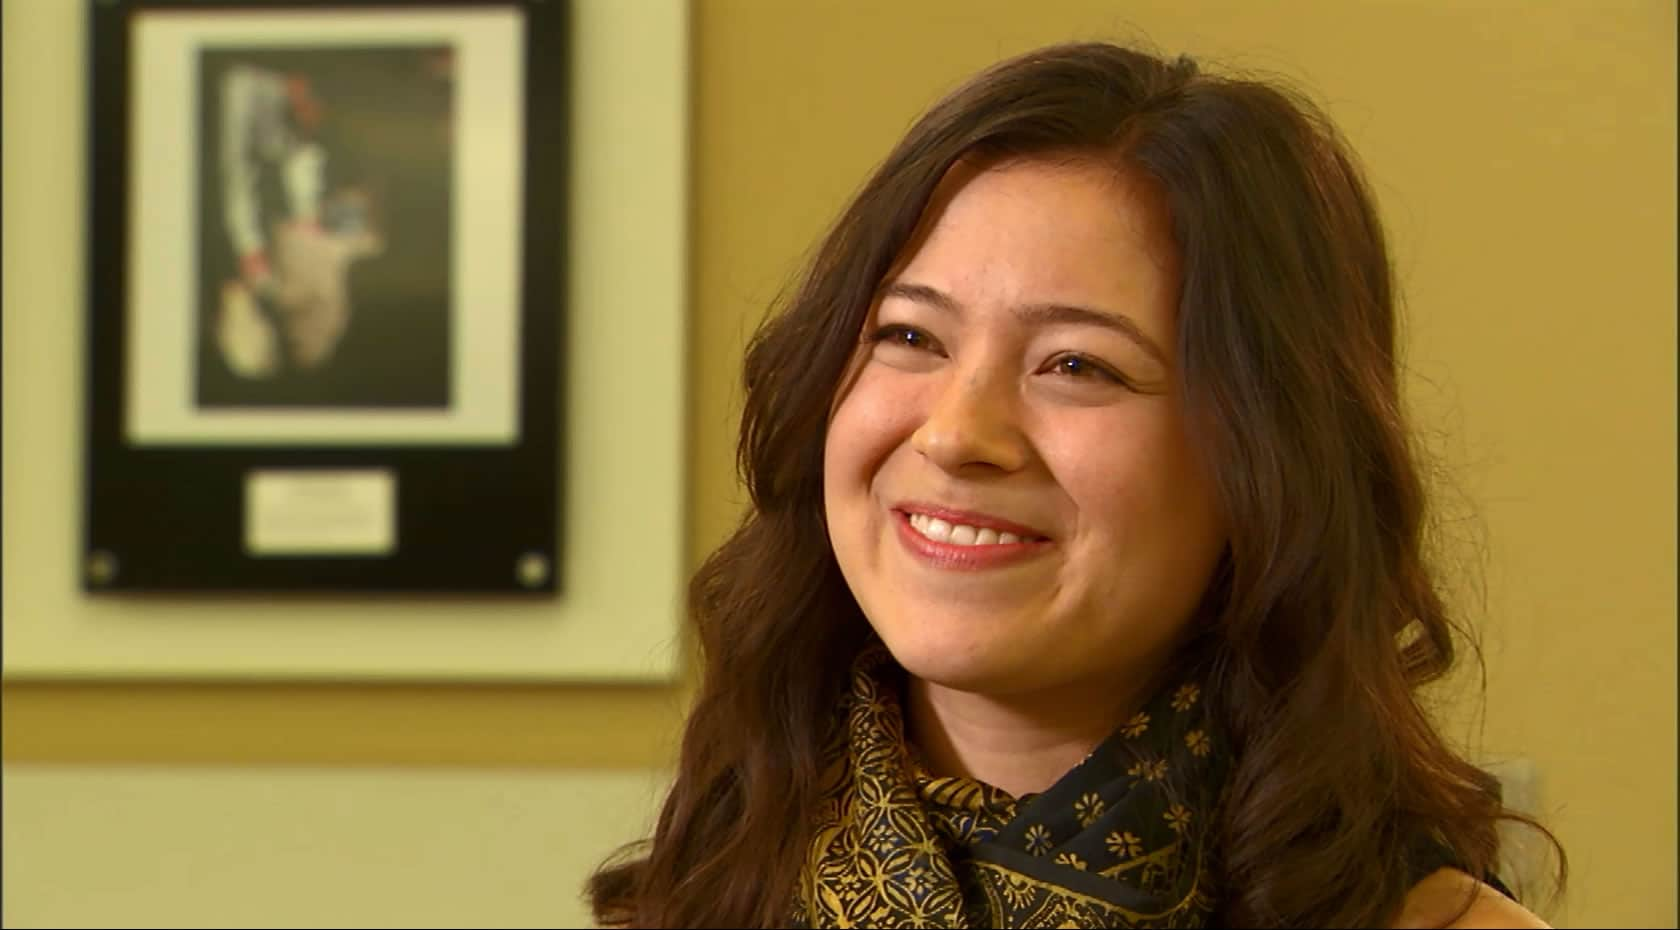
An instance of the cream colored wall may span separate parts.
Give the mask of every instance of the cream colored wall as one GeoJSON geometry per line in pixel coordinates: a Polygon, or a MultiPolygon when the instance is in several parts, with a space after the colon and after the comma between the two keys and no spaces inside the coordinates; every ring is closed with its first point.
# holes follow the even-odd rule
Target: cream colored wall
{"type": "Polygon", "coordinates": [[[687,0],[573,0],[571,214],[568,424],[566,589],[553,601],[490,602],[317,599],[306,605],[201,599],[89,599],[76,586],[84,321],[86,2],[5,0],[4,506],[3,869],[0,922],[7,926],[546,926],[583,924],[582,880],[604,853],[646,829],[681,707],[680,592],[686,571],[685,432],[690,48],[687,0]]]}
{"type": "MultiPolygon", "coordinates": [[[[1668,2],[1409,2],[1088,0],[697,0],[694,9],[694,216],[688,564],[723,537],[741,504],[731,473],[740,350],[759,314],[849,192],[922,106],[974,68],[1032,44],[1073,37],[1133,38],[1295,75],[1325,99],[1367,161],[1392,229],[1411,321],[1409,354],[1419,407],[1457,438],[1443,443],[1487,526],[1488,700],[1480,754],[1531,760],[1543,809],[1569,849],[1576,869],[1566,908],[1548,914],[1562,926],[1675,926],[1675,8],[1668,2]]],[[[379,770],[377,791],[400,799],[376,818],[309,819],[324,849],[331,842],[383,870],[367,884],[328,883],[340,911],[374,920],[389,887],[496,889],[496,875],[453,856],[423,855],[394,865],[408,834],[391,827],[450,802],[432,793],[428,760],[531,759],[565,785],[624,756],[640,771],[668,759],[673,692],[597,690],[492,691],[102,686],[55,688],[6,685],[7,820],[31,810],[33,829],[5,841],[7,926],[25,894],[43,901],[131,886],[123,860],[83,854],[121,830],[123,850],[190,864],[196,846],[236,857],[178,900],[179,912],[224,901],[230,913],[258,876],[320,878],[319,865],[259,836],[206,847],[219,820],[277,775],[266,761],[370,759],[356,748],[410,765],[379,770]],[[620,736],[595,750],[560,727],[600,710],[620,736]],[[44,771],[26,794],[10,790],[20,761],[87,763],[44,771]],[[97,782],[109,820],[42,815],[88,801],[97,782]],[[165,766],[172,788],[112,762],[138,758],[165,766]],[[277,719],[285,738],[265,742],[252,731],[277,719]],[[250,768],[191,768],[178,763],[232,761],[250,768]],[[549,720],[561,749],[538,749],[549,720]],[[44,864],[11,880],[21,855],[44,864]],[[426,732],[433,710],[448,726],[426,732]],[[512,715],[528,728],[497,728],[512,715]]],[[[449,830],[490,838],[485,859],[521,870],[552,861],[556,888],[574,887],[584,868],[474,801],[449,830]]],[[[643,811],[632,780],[589,806],[629,820],[570,827],[568,850],[606,851],[643,811]]],[[[278,781],[276,809],[304,816],[338,789],[278,781]]],[[[496,911],[509,926],[558,920],[549,898],[515,896],[528,911],[496,911]]],[[[541,824],[577,808],[556,800],[524,807],[541,824]]]]}
{"type": "Polygon", "coordinates": [[[9,764],[3,772],[3,818],[0,822],[0,880],[6,889],[0,921],[7,927],[225,928],[574,927],[591,925],[581,897],[581,878],[595,865],[603,842],[629,841],[649,826],[653,800],[665,776],[660,770],[411,770],[279,766],[209,770],[123,766],[99,768],[9,764]]]}

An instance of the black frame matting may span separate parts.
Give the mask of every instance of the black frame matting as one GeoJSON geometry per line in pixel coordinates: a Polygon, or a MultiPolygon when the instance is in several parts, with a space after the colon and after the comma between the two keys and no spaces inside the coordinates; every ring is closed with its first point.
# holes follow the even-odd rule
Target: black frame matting
{"type": "MultiPolygon", "coordinates": [[[[184,0],[90,0],[89,179],[84,517],[78,574],[88,592],[515,592],[552,594],[560,590],[563,384],[568,146],[569,6],[564,0],[413,0],[343,3],[254,0],[233,3],[184,0]],[[135,443],[128,438],[129,299],[131,95],[145,92],[130,73],[133,29],[139,18],[178,11],[212,15],[301,10],[316,15],[347,11],[395,16],[487,8],[516,10],[524,27],[522,180],[519,212],[517,434],[511,446],[405,438],[401,443],[289,440],[135,443]],[[395,547],[385,555],[252,555],[245,547],[246,480],[254,472],[305,472],[318,469],[379,472],[394,479],[395,547]]],[[[448,318],[457,326],[471,312],[465,301],[448,318]]],[[[353,408],[327,404],[328,415],[353,408]]]]}

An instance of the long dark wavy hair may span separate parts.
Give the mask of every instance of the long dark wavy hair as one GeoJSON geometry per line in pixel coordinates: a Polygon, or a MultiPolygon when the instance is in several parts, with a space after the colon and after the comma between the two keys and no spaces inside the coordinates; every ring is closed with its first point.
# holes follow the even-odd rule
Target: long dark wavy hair
{"type": "Polygon", "coordinates": [[[1496,867],[1499,821],[1527,819],[1503,807],[1495,778],[1462,758],[1437,734],[1416,690],[1450,669],[1460,635],[1428,559],[1426,488],[1399,395],[1395,305],[1387,247],[1370,192],[1349,150],[1321,110],[1278,83],[1205,74],[1188,57],[1169,60],[1106,44],[1066,44],[1033,51],[987,69],[929,110],[884,160],[823,240],[800,281],[748,346],[738,466],[753,503],[742,524],[692,578],[688,599],[704,670],[682,743],[679,768],[651,839],[619,851],[588,884],[597,920],[643,927],[774,926],[786,923],[807,840],[820,760],[854,656],[871,633],[831,554],[823,510],[823,455],[828,417],[868,310],[942,177],[962,157],[1095,156],[1149,180],[1166,195],[1183,273],[1175,367],[1193,441],[1213,474],[1232,536],[1205,602],[1213,607],[1200,638],[1215,658],[1207,692],[1234,751],[1232,780],[1213,835],[1221,851],[1222,926],[1379,926],[1395,917],[1415,875],[1406,865],[1428,845],[1449,849],[1466,872],[1485,875],[1496,867]]]}

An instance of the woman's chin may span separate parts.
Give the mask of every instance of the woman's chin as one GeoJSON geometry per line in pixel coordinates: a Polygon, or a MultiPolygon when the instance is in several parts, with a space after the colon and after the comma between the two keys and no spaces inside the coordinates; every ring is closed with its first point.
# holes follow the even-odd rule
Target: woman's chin
{"type": "Polygon", "coordinates": [[[1008,690],[1008,684],[1020,665],[1018,654],[1011,656],[1007,650],[968,638],[934,635],[929,630],[887,631],[876,628],[895,661],[911,676],[948,689],[977,693],[989,693],[1008,690]]]}

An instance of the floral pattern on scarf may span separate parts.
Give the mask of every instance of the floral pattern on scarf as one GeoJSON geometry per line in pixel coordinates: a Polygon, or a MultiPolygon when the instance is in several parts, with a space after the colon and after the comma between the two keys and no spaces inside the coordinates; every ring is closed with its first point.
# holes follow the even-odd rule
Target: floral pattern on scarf
{"type": "Polygon", "coordinates": [[[1018,798],[969,778],[932,776],[919,767],[906,743],[896,680],[898,668],[878,642],[858,656],[843,713],[846,724],[830,745],[813,835],[800,876],[793,921],[802,927],[1191,927],[1205,925],[1216,903],[1207,825],[1225,770],[1223,754],[1208,719],[1197,680],[1177,682],[1161,691],[1069,773],[1043,793],[1018,798]]]}

